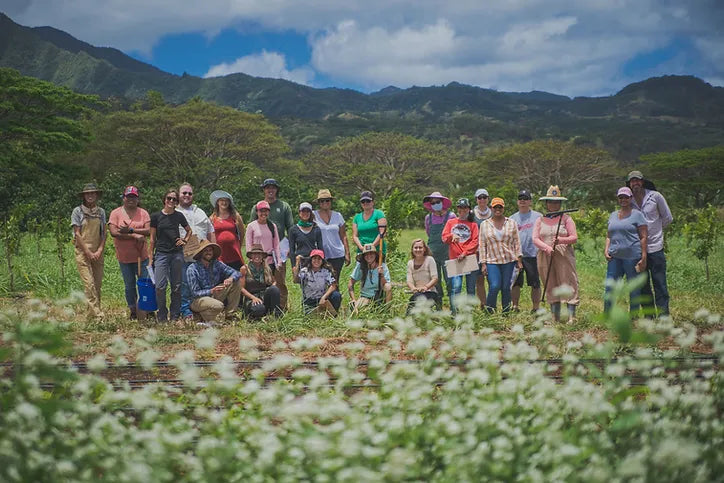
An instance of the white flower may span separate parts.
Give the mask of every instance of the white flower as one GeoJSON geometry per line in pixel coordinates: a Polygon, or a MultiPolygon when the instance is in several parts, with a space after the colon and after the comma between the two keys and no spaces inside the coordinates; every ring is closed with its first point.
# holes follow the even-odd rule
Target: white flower
{"type": "Polygon", "coordinates": [[[554,297],[558,297],[564,299],[568,299],[572,297],[574,293],[574,289],[570,286],[566,284],[561,285],[553,289],[552,293],[554,297]]]}
{"type": "Polygon", "coordinates": [[[216,329],[212,327],[206,329],[201,333],[196,342],[196,347],[201,350],[208,349],[213,349],[216,344],[216,339],[219,333],[220,332],[216,329]]]}
{"type": "Polygon", "coordinates": [[[99,372],[107,368],[106,358],[104,354],[97,354],[89,360],[87,360],[86,364],[88,369],[93,372],[99,372]]]}

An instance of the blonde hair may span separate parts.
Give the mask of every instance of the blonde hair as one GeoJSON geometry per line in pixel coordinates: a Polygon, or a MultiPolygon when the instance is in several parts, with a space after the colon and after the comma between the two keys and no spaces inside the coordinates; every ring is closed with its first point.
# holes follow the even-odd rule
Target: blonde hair
{"type": "Polygon", "coordinates": [[[415,244],[419,242],[423,243],[424,251],[424,256],[431,256],[432,254],[430,249],[423,239],[419,238],[412,241],[410,252],[411,258],[415,259],[414,258],[414,254],[413,249],[415,244]]]}

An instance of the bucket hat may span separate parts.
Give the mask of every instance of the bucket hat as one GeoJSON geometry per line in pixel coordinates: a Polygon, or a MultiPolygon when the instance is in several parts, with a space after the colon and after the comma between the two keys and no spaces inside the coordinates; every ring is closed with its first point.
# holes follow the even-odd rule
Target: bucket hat
{"type": "Polygon", "coordinates": [[[77,195],[82,196],[86,193],[98,193],[99,195],[103,193],[103,189],[102,191],[95,183],[88,183],[83,186],[82,192],[81,190],[77,195]]]}
{"type": "Polygon", "coordinates": [[[233,204],[233,198],[231,194],[223,190],[214,190],[210,195],[210,203],[212,207],[216,207],[216,203],[217,203],[219,199],[226,198],[233,204]]]}
{"type": "Polygon", "coordinates": [[[213,254],[214,252],[213,258],[216,259],[221,255],[221,249],[219,245],[215,243],[209,241],[203,238],[200,242],[197,248],[191,254],[194,259],[198,260],[201,254],[205,248],[209,247],[209,246],[213,248],[213,254]]]}
{"type": "Polygon", "coordinates": [[[546,196],[539,198],[540,201],[567,201],[567,198],[563,197],[561,191],[557,185],[551,185],[547,191],[546,196]]]}
{"type": "Polygon", "coordinates": [[[433,211],[432,206],[431,199],[436,198],[441,199],[443,204],[443,210],[448,210],[452,206],[452,202],[448,197],[443,196],[440,192],[436,191],[428,195],[423,198],[423,206],[429,211],[433,211]]]}
{"type": "Polygon", "coordinates": [[[269,256],[270,254],[264,251],[262,245],[258,244],[254,244],[250,247],[252,248],[246,252],[247,257],[250,257],[252,253],[253,254],[257,253],[261,254],[265,256],[269,256]]]}

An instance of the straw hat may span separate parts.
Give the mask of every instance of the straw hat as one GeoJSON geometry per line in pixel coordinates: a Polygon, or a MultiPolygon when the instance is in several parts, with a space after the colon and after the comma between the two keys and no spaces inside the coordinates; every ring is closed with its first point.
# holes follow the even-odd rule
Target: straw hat
{"type": "Polygon", "coordinates": [[[357,261],[361,261],[364,257],[365,254],[370,253],[378,253],[378,251],[376,247],[372,244],[364,244],[363,247],[362,251],[357,256],[357,261]]]}
{"type": "Polygon", "coordinates": [[[221,254],[221,249],[219,245],[211,242],[203,238],[200,242],[197,248],[191,254],[194,259],[198,260],[201,254],[205,248],[209,247],[209,246],[213,248],[213,253],[214,253],[213,257],[214,259],[218,258],[221,254]]]}
{"type": "Polygon", "coordinates": [[[319,202],[320,199],[334,199],[329,189],[320,189],[318,192],[317,196],[315,201],[319,202]]]}
{"type": "Polygon", "coordinates": [[[561,191],[557,185],[551,185],[548,189],[546,196],[538,198],[541,201],[567,201],[567,198],[563,197],[561,191]]]}
{"type": "Polygon", "coordinates": [[[431,204],[431,199],[441,199],[443,204],[442,209],[444,211],[449,209],[452,205],[452,201],[448,198],[443,196],[440,192],[436,191],[428,195],[423,198],[423,206],[429,211],[433,211],[431,204]]]}

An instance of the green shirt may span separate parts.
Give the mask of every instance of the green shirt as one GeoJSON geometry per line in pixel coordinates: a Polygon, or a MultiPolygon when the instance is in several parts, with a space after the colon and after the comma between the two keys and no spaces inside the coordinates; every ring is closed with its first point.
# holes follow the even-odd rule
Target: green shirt
{"type": "MultiPolygon", "coordinates": [[[[368,220],[364,220],[363,213],[357,213],[353,219],[353,223],[357,225],[358,237],[362,245],[373,243],[379,234],[378,223],[379,220],[385,218],[384,214],[380,209],[375,209],[368,220]]],[[[383,252],[386,252],[386,243],[383,248],[383,252]]],[[[358,252],[360,252],[358,247],[358,252]]]]}
{"type": "MultiPolygon", "coordinates": [[[[276,201],[270,204],[270,213],[269,218],[278,229],[279,240],[281,240],[287,236],[288,231],[294,224],[293,214],[289,205],[287,202],[277,199],[276,201]]],[[[250,220],[252,221],[258,219],[258,218],[255,206],[251,208],[250,220]]]]}

